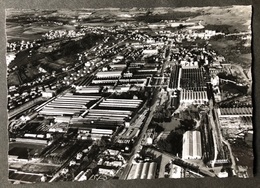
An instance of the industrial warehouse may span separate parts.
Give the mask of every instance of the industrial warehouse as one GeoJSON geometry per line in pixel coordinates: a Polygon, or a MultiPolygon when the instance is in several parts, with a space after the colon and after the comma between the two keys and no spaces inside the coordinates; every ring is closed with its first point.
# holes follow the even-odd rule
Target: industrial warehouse
{"type": "MultiPolygon", "coordinates": [[[[60,132],[63,127],[65,123],[66,129],[73,128],[77,129],[79,133],[78,139],[93,139],[95,140],[104,136],[111,137],[116,129],[120,127],[129,127],[130,120],[135,117],[136,112],[142,107],[144,101],[136,99],[118,99],[106,98],[96,95],[92,95],[66,93],[65,95],[58,98],[52,101],[43,108],[38,114],[45,116],[49,118],[54,118],[55,124],[48,131],[55,132],[60,132]]],[[[140,126],[137,125],[131,135],[125,134],[131,138],[134,137],[130,135],[138,136],[140,126]]]]}
{"type": "Polygon", "coordinates": [[[208,98],[207,93],[206,91],[201,91],[185,90],[181,90],[180,95],[180,103],[188,103],[203,104],[208,102],[208,98]]]}
{"type": "Polygon", "coordinates": [[[184,133],[183,138],[183,144],[182,159],[201,159],[202,157],[201,139],[201,137],[200,132],[196,131],[188,131],[184,133]]]}
{"type": "Polygon", "coordinates": [[[155,176],[157,165],[155,162],[139,162],[141,163],[133,164],[132,167],[131,172],[134,171],[134,173],[133,175],[129,175],[127,179],[154,179],[155,177],[155,176]]]}

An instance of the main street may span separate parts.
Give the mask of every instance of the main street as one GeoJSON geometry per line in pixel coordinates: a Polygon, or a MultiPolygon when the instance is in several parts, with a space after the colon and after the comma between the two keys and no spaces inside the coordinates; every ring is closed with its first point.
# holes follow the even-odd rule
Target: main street
{"type": "Polygon", "coordinates": [[[131,167],[133,163],[134,158],[136,153],[140,150],[143,138],[153,117],[153,115],[157,105],[157,102],[156,102],[150,107],[150,111],[148,117],[146,121],[135,145],[132,150],[134,150],[130,153],[132,153],[132,155],[127,165],[123,171],[123,173],[119,179],[127,179],[127,177],[131,169],[131,167]]]}
{"type": "MultiPolygon", "coordinates": [[[[134,147],[133,148],[132,155],[127,165],[123,171],[123,173],[119,179],[127,179],[127,177],[131,169],[135,155],[140,149],[142,146],[142,141],[150,123],[154,115],[154,113],[158,104],[158,100],[159,100],[158,96],[159,93],[155,91],[154,94],[153,99],[154,97],[155,101],[152,106],[151,106],[149,110],[150,110],[148,117],[138,138],[134,147]]],[[[163,74],[165,67],[165,63],[163,63],[161,70],[161,74],[163,74]]],[[[156,84],[159,86],[161,86],[163,82],[163,79],[161,79],[159,83],[156,84]]],[[[169,54],[168,57],[166,57],[168,60],[169,54]]],[[[155,90],[157,90],[156,88],[155,90]]]]}

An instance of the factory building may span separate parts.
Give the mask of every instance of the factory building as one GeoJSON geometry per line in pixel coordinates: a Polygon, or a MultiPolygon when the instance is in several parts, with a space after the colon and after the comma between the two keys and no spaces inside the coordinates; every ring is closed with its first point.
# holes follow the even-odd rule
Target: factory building
{"type": "Polygon", "coordinates": [[[65,115],[72,116],[77,113],[79,113],[83,111],[87,108],[89,103],[92,101],[96,101],[100,99],[101,97],[102,96],[97,96],[77,95],[73,95],[72,93],[68,93],[63,96],[57,98],[45,106],[45,107],[38,113],[42,115],[57,116],[63,116],[65,115]]]}
{"type": "Polygon", "coordinates": [[[56,92],[56,91],[48,89],[45,90],[47,91],[42,91],[42,97],[45,98],[50,98],[54,96],[55,96],[56,92]]]}
{"type": "Polygon", "coordinates": [[[119,79],[119,83],[123,84],[136,85],[143,87],[147,85],[148,79],[149,78],[136,78],[138,79],[133,78],[129,79],[125,78],[121,79],[119,79]]]}
{"type": "Polygon", "coordinates": [[[125,64],[113,64],[109,65],[112,69],[123,70],[125,68],[126,68],[127,65],[125,64]]]}
{"type": "Polygon", "coordinates": [[[127,178],[128,179],[154,179],[155,177],[157,167],[157,163],[153,162],[139,162],[141,163],[133,164],[131,170],[131,171],[127,178]]]}
{"type": "Polygon", "coordinates": [[[119,135],[119,137],[118,141],[120,142],[124,142],[124,140],[130,140],[136,137],[137,137],[140,132],[140,129],[138,128],[128,128],[127,130],[126,128],[122,135],[119,135]]]}
{"type": "Polygon", "coordinates": [[[110,107],[117,108],[121,108],[132,109],[136,109],[140,106],[143,101],[142,100],[134,99],[106,99],[102,101],[98,106],[100,107],[107,108],[112,108],[110,107]]]}
{"type": "MultiPolygon", "coordinates": [[[[139,109],[143,102],[142,100],[134,99],[118,99],[108,98],[96,103],[97,105],[93,108],[85,109],[85,111],[81,113],[80,117],[74,117],[70,119],[69,126],[71,128],[75,128],[88,134],[83,135],[78,139],[98,139],[102,136],[110,136],[116,131],[118,126],[126,126],[129,121],[138,109],[139,109]]],[[[130,129],[126,133],[130,133],[125,136],[126,138],[133,137],[139,134],[139,128],[134,129],[130,129]]]]}
{"type": "Polygon", "coordinates": [[[239,108],[219,108],[218,110],[219,118],[221,125],[222,128],[237,129],[241,130],[242,129],[252,129],[253,127],[252,114],[252,110],[254,109],[247,107],[241,107],[239,108]]]}
{"type": "Polygon", "coordinates": [[[148,50],[143,50],[142,54],[145,56],[149,56],[156,55],[159,53],[158,49],[146,49],[148,50]]]}
{"type": "Polygon", "coordinates": [[[207,102],[208,102],[208,98],[207,93],[206,91],[201,91],[185,90],[184,89],[180,91],[180,103],[185,103],[192,104],[190,103],[197,104],[203,104],[207,102]]]}
{"type": "Polygon", "coordinates": [[[89,110],[85,111],[83,116],[79,117],[75,117],[71,119],[70,123],[70,127],[73,128],[77,128],[81,130],[88,130],[93,128],[100,129],[110,129],[114,130],[119,126],[125,126],[126,120],[127,119],[132,116],[132,111],[126,110],[120,110],[100,109],[87,109],[89,110]]]}
{"type": "Polygon", "coordinates": [[[184,176],[184,169],[180,166],[173,164],[172,163],[172,168],[170,176],[170,178],[178,179],[179,178],[183,178],[184,176]]]}
{"type": "Polygon", "coordinates": [[[84,181],[89,179],[92,174],[92,169],[88,169],[85,171],[81,171],[74,179],[74,181],[84,181]]]}
{"type": "Polygon", "coordinates": [[[139,73],[155,73],[159,70],[156,68],[143,68],[136,71],[139,73]]]}
{"type": "Polygon", "coordinates": [[[115,86],[117,87],[111,86],[107,86],[107,92],[112,93],[116,92],[120,93],[129,91],[130,87],[131,86],[128,85],[124,86],[115,86]]]}
{"type": "Polygon", "coordinates": [[[243,107],[239,108],[220,108],[218,109],[219,117],[233,117],[248,116],[252,116],[252,112],[253,108],[251,107],[243,107]]]}
{"type": "Polygon", "coordinates": [[[30,173],[17,170],[13,169],[9,169],[9,181],[14,183],[29,184],[33,183],[40,182],[42,177],[43,177],[43,174],[39,173],[30,173]]]}
{"type": "Polygon", "coordinates": [[[105,72],[99,72],[96,74],[96,78],[119,78],[121,76],[122,72],[123,71],[109,71],[105,72]]]}
{"type": "Polygon", "coordinates": [[[202,157],[201,137],[201,133],[198,131],[186,131],[183,136],[183,146],[182,155],[182,159],[201,159],[202,157]]]}
{"type": "Polygon", "coordinates": [[[71,118],[72,117],[64,116],[59,116],[55,117],[54,121],[58,123],[66,122],[69,123],[69,122],[71,118]]]}
{"type": "Polygon", "coordinates": [[[85,94],[90,93],[99,93],[100,91],[100,87],[98,86],[89,86],[87,87],[76,87],[76,93],[81,93],[79,94],[83,93],[87,93],[85,94]]]}
{"type": "Polygon", "coordinates": [[[171,72],[170,80],[169,84],[169,88],[174,89],[174,88],[178,88],[178,84],[180,81],[180,77],[179,79],[180,73],[180,66],[175,65],[170,68],[172,69],[171,72]]]}
{"type": "Polygon", "coordinates": [[[95,113],[98,115],[92,114],[87,116],[83,118],[81,117],[77,118],[77,117],[71,119],[70,123],[71,125],[71,127],[76,127],[80,129],[95,128],[109,128],[114,129],[118,126],[124,126],[125,124],[125,118],[129,115],[124,115],[124,114],[120,116],[120,115],[117,116],[113,114],[106,113],[100,114],[102,113],[95,113]]]}
{"type": "Polygon", "coordinates": [[[113,176],[111,177],[115,176],[116,172],[116,170],[112,168],[104,167],[98,169],[98,173],[101,174],[111,176],[113,176]]]}
{"type": "Polygon", "coordinates": [[[48,132],[58,132],[63,133],[67,132],[68,128],[68,123],[62,122],[60,123],[55,123],[54,125],[50,125],[49,130],[48,128],[48,132]]]}
{"type": "Polygon", "coordinates": [[[129,66],[130,67],[138,67],[138,68],[142,67],[147,63],[145,62],[144,62],[140,61],[142,62],[138,61],[134,61],[136,62],[131,62],[129,66]]]}
{"type": "Polygon", "coordinates": [[[112,84],[113,85],[117,83],[118,81],[118,79],[116,78],[114,79],[103,79],[105,80],[100,79],[96,79],[92,80],[92,84],[99,84],[97,85],[106,84],[112,84]]]}
{"type": "Polygon", "coordinates": [[[217,75],[213,75],[211,79],[211,83],[213,87],[214,88],[219,86],[219,77],[217,75]]]}
{"type": "Polygon", "coordinates": [[[190,69],[199,68],[198,62],[196,61],[188,62],[190,61],[182,60],[180,63],[180,64],[183,70],[184,69],[190,69]]]}
{"type": "Polygon", "coordinates": [[[179,79],[178,88],[180,88],[190,90],[203,90],[206,88],[206,84],[204,76],[204,72],[202,68],[193,68],[185,69],[181,68],[179,72],[179,79]]]}
{"type": "Polygon", "coordinates": [[[166,26],[166,24],[162,23],[157,23],[159,24],[155,23],[157,24],[148,24],[148,27],[152,29],[164,29],[166,26]]]}
{"type": "Polygon", "coordinates": [[[88,118],[93,116],[94,117],[104,118],[107,117],[108,119],[111,118],[111,117],[116,119],[117,117],[120,118],[127,118],[131,116],[132,115],[132,111],[128,110],[118,110],[102,109],[90,109],[85,117],[89,117],[88,118]]]}

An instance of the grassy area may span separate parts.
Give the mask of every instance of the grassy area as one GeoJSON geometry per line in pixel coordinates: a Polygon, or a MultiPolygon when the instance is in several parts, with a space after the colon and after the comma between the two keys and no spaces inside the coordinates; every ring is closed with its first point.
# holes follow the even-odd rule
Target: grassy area
{"type": "Polygon", "coordinates": [[[29,143],[25,143],[13,142],[9,144],[9,150],[10,150],[16,147],[20,147],[32,149],[37,150],[41,150],[46,147],[44,146],[46,145],[35,144],[29,143]]]}
{"type": "Polygon", "coordinates": [[[7,78],[7,81],[8,85],[19,85],[20,84],[18,76],[16,73],[17,72],[12,72],[12,74],[11,72],[7,78]]]}
{"type": "Polygon", "coordinates": [[[226,25],[222,24],[224,25],[219,25],[207,24],[206,26],[205,24],[205,29],[210,30],[216,30],[217,32],[230,33],[234,32],[234,30],[233,30],[231,25],[226,25]]]}
{"type": "Polygon", "coordinates": [[[243,95],[247,94],[247,87],[245,86],[238,86],[232,83],[227,83],[221,86],[222,93],[223,92],[227,92],[229,94],[234,94],[232,95],[238,94],[243,95]]]}
{"type": "Polygon", "coordinates": [[[45,147],[45,145],[24,143],[14,142],[16,143],[10,143],[9,146],[9,155],[16,155],[21,158],[26,159],[28,158],[28,155],[32,156],[37,153],[39,154],[45,147]]]}
{"type": "Polygon", "coordinates": [[[180,120],[173,118],[172,118],[171,122],[163,122],[162,125],[163,129],[164,127],[164,131],[169,131],[177,129],[176,128],[180,126],[180,120]]]}
{"type": "MultiPolygon", "coordinates": [[[[203,25],[214,25],[220,27],[224,26],[223,30],[224,29],[230,32],[241,32],[248,31],[251,21],[251,7],[249,6],[229,6],[215,7],[211,6],[213,7],[189,7],[189,11],[192,12],[198,12],[202,13],[198,16],[196,16],[191,18],[190,21],[201,21],[203,25]]],[[[183,8],[178,8],[174,9],[177,11],[183,11],[183,12],[187,11],[187,7],[181,7],[183,8]]]]}
{"type": "Polygon", "coordinates": [[[222,38],[218,38],[220,39],[213,38],[210,40],[211,48],[217,52],[220,55],[224,56],[228,62],[238,64],[242,66],[243,68],[247,69],[250,67],[251,67],[252,62],[251,51],[251,47],[249,46],[245,46],[246,41],[243,41],[239,38],[232,38],[224,37],[222,38]]]}
{"type": "Polygon", "coordinates": [[[242,140],[237,139],[235,143],[231,144],[232,152],[235,158],[237,158],[236,163],[237,165],[246,166],[248,167],[248,173],[249,177],[253,177],[253,162],[254,158],[253,153],[253,148],[246,145],[246,143],[242,140]]]}

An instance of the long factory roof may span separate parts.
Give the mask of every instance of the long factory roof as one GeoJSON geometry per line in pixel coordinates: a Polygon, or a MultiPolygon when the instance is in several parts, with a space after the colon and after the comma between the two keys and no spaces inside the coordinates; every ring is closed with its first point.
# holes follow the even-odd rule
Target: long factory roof
{"type": "Polygon", "coordinates": [[[134,177],[129,177],[128,175],[128,179],[153,179],[155,176],[156,169],[157,167],[157,163],[153,162],[140,162],[142,163],[138,163],[132,166],[132,168],[136,168],[135,169],[133,176],[134,177]]]}
{"type": "Polygon", "coordinates": [[[219,108],[220,116],[225,115],[245,115],[252,116],[252,112],[253,108],[251,107],[242,107],[240,108],[219,108]]]}
{"type": "Polygon", "coordinates": [[[84,111],[86,107],[85,105],[91,101],[100,99],[102,97],[100,96],[96,96],[78,95],[74,95],[70,93],[68,93],[64,95],[55,99],[55,100],[48,104],[39,112],[40,114],[49,115],[62,115],[66,114],[68,115],[72,115],[78,112],[84,111]]]}
{"type": "Polygon", "coordinates": [[[182,157],[183,159],[200,158],[202,157],[201,140],[201,135],[199,131],[186,131],[183,136],[183,144],[182,157]]]}

